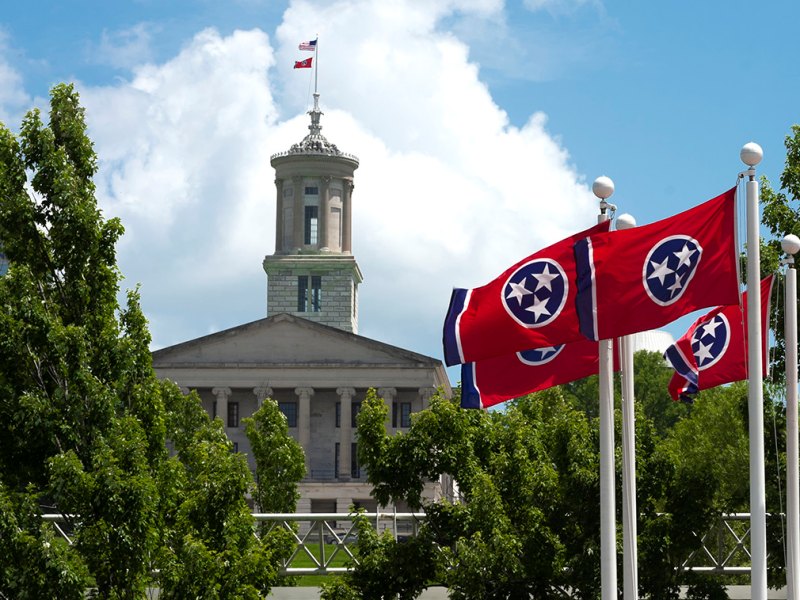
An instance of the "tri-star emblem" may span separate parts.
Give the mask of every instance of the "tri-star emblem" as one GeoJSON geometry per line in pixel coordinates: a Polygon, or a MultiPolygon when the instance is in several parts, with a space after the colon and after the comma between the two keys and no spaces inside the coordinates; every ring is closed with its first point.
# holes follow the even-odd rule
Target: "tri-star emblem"
{"type": "Polygon", "coordinates": [[[538,258],[524,264],[514,271],[503,287],[501,295],[501,302],[510,316],[523,327],[536,328],[548,324],[558,317],[566,301],[568,290],[568,282],[564,271],[557,261],[547,258],[538,258]]]}
{"type": "Polygon", "coordinates": [[[650,298],[656,303],[662,306],[666,306],[675,302],[683,295],[694,275],[702,257],[702,248],[696,239],[684,235],[678,235],[664,238],[652,247],[645,261],[643,269],[643,284],[650,298]]]}

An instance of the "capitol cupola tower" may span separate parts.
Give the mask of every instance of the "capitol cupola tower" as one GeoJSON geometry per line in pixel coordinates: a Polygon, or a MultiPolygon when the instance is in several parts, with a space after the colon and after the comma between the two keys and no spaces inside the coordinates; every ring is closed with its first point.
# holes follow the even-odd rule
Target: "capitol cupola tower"
{"type": "Polygon", "coordinates": [[[267,297],[267,316],[288,313],[357,334],[357,289],[363,278],[352,252],[352,207],[353,175],[359,164],[357,157],[342,152],[321,134],[319,96],[315,92],[309,135],[286,151],[271,156],[271,164],[276,172],[276,225],[275,254],[265,257],[263,266],[268,278],[267,297]]]}

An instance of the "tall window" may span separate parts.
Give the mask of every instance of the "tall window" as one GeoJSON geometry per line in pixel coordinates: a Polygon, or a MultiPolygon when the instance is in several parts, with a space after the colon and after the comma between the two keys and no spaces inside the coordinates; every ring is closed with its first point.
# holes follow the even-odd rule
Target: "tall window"
{"type": "Polygon", "coordinates": [[[394,402],[392,412],[392,426],[396,428],[398,427],[403,428],[409,428],[411,424],[410,420],[411,410],[411,403],[407,402],[397,403],[399,402],[394,402]]]}
{"type": "Polygon", "coordinates": [[[297,427],[297,402],[279,402],[278,404],[279,410],[283,413],[287,420],[288,427],[293,428],[297,427]]]}
{"type": "Polygon", "coordinates": [[[305,210],[304,244],[308,245],[313,244],[317,244],[318,240],[318,206],[314,205],[306,205],[305,210]]]}
{"type": "Polygon", "coordinates": [[[335,446],[334,469],[334,479],[339,479],[339,472],[340,450],[340,443],[336,441],[335,446]]]}
{"type": "Polygon", "coordinates": [[[308,290],[309,278],[306,274],[298,277],[297,308],[297,312],[308,312],[308,290]]]}
{"type": "Polygon", "coordinates": [[[322,276],[311,276],[311,308],[313,312],[321,312],[322,292],[322,276]]]}
{"type": "Polygon", "coordinates": [[[229,402],[227,409],[228,412],[227,417],[227,426],[233,428],[239,427],[239,402],[229,402]]]}
{"type": "Polygon", "coordinates": [[[357,448],[358,444],[354,442],[351,445],[351,478],[356,479],[361,478],[360,466],[358,462],[357,448]]]}
{"type": "Polygon", "coordinates": [[[322,277],[318,276],[298,275],[297,300],[297,312],[320,312],[322,301],[322,277]],[[309,290],[309,281],[311,285],[309,290]]]}

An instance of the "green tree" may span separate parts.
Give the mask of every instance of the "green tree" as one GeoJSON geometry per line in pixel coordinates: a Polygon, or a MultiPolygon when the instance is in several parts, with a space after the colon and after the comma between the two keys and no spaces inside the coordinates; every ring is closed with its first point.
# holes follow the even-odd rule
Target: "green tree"
{"type": "Polygon", "coordinates": [[[305,475],[306,469],[303,449],[294,439],[289,436],[287,420],[274,400],[268,398],[252,416],[243,420],[246,434],[256,461],[256,487],[254,493],[254,499],[261,512],[272,513],[295,513],[298,497],[297,484],[305,475]]]}
{"type": "MultiPolygon", "coordinates": [[[[87,586],[92,585],[100,598],[141,598],[154,570],[160,573],[164,597],[253,598],[266,593],[276,578],[278,559],[287,552],[286,535],[256,539],[245,496],[254,483],[242,455],[233,452],[219,421],[210,422],[196,395],[183,396],[173,383],[156,380],[149,349],[150,336],[137,291],[129,292],[125,308],[116,301],[121,277],[117,268],[115,244],[124,231],[118,219],[105,220],[97,207],[93,179],[98,165],[75,90],[67,84],[52,89],[48,125],[37,109],[27,113],[18,137],[0,123],[0,236],[10,269],[0,280],[0,596],[19,598],[83,598],[87,586]],[[64,514],[74,530],[74,547],[57,543],[41,518],[42,510],[64,514]],[[167,439],[176,451],[171,457],[167,450],[167,439]]],[[[273,483],[291,497],[295,475],[273,483]]],[[[276,446],[284,431],[272,432],[276,446]]]]}
{"type": "MultiPolygon", "coordinates": [[[[431,581],[446,585],[453,599],[528,597],[560,598],[568,587],[575,598],[595,598],[600,591],[598,419],[586,415],[587,398],[575,404],[575,398],[558,387],[512,401],[503,413],[459,409],[458,390],[453,400],[435,396],[429,409],[415,415],[409,432],[389,437],[384,430],[386,406],[371,392],[358,415],[359,460],[366,468],[378,503],[405,500],[413,509],[423,508],[427,515],[413,547],[363,529],[359,532],[358,565],[352,573],[326,585],[323,595],[327,599],[414,597],[431,581]],[[423,485],[445,473],[456,478],[463,501],[432,503],[422,500],[423,485]]],[[[702,392],[692,410],[682,407],[676,417],[667,411],[676,404],[657,387],[664,384],[665,371],[646,355],[641,387],[645,401],[636,406],[636,433],[640,595],[649,598],[678,598],[679,585],[688,585],[694,598],[711,598],[723,593],[720,581],[695,580],[678,568],[701,545],[697,532],[707,532],[723,508],[738,508],[747,484],[741,479],[742,460],[747,466],[747,437],[740,386],[702,392]]],[[[618,411],[616,439],[620,441],[620,417],[618,411]]]]}
{"type": "MultiPolygon", "coordinates": [[[[761,248],[762,259],[761,264],[762,273],[776,272],[783,253],[780,243],[784,236],[788,234],[800,235],[800,125],[793,125],[790,134],[785,138],[786,156],[784,168],[780,177],[780,190],[774,190],[766,177],[761,178],[760,198],[763,209],[762,222],[772,237],[762,241],[761,248]]],[[[784,362],[785,348],[782,297],[775,295],[773,316],[775,315],[772,325],[775,333],[776,347],[772,354],[771,371],[773,381],[783,381],[785,372],[784,362]]]]}
{"type": "MultiPolygon", "coordinates": [[[[19,511],[31,510],[36,504],[53,503],[65,514],[81,514],[76,526],[76,547],[102,597],[135,597],[144,591],[157,538],[153,467],[165,456],[163,429],[159,430],[161,406],[158,394],[148,393],[158,387],[149,363],[148,337],[142,339],[137,324],[143,322],[136,293],[129,294],[128,307],[120,313],[117,298],[120,276],[116,266],[115,243],[123,231],[118,219],[104,220],[96,206],[93,180],[97,161],[85,131],[84,113],[71,86],[59,85],[52,90],[49,127],[43,123],[38,109],[29,112],[23,123],[19,140],[6,128],[0,125],[0,233],[11,268],[0,282],[0,429],[0,474],[19,511]]],[[[18,514],[29,522],[36,514],[18,514]]],[[[15,585],[13,581],[2,581],[0,587],[15,585]]]]}

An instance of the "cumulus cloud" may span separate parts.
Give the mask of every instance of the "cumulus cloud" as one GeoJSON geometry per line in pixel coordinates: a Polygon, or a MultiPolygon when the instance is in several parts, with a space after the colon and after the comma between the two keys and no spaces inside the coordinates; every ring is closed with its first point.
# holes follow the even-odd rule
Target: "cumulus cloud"
{"type": "Polygon", "coordinates": [[[535,111],[536,97],[529,98],[532,112],[524,126],[514,127],[481,78],[479,66],[470,59],[470,47],[454,32],[455,19],[500,19],[501,0],[372,2],[365,0],[293,1],[273,36],[259,31],[237,31],[226,37],[213,30],[200,31],[173,59],[136,66],[128,80],[104,87],[82,86],[81,91],[101,163],[98,192],[106,214],[121,216],[127,231],[120,248],[120,264],[129,286],[141,281],[143,300],[157,346],[175,343],[266,315],[266,281],[260,261],[274,251],[275,189],[269,155],[285,150],[307,133],[311,71],[293,71],[293,61],[308,55],[297,51],[297,43],[319,34],[319,87],[322,95],[323,133],[344,151],[359,156],[354,198],[354,253],[366,278],[360,290],[360,334],[439,357],[441,324],[452,287],[481,286],[518,259],[594,221],[595,201],[565,149],[547,128],[546,116],[535,111]]]}
{"type": "Polygon", "coordinates": [[[6,60],[6,55],[9,51],[7,40],[7,34],[0,28],[0,121],[12,129],[16,129],[24,113],[30,107],[32,100],[24,88],[24,84],[20,73],[6,60]]]}
{"type": "Polygon", "coordinates": [[[117,68],[131,68],[144,62],[149,62],[152,58],[153,54],[151,46],[152,33],[153,27],[146,23],[139,23],[130,28],[114,31],[104,30],[99,43],[90,45],[88,49],[89,61],[117,68]]]}

